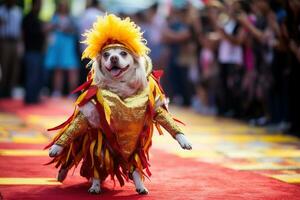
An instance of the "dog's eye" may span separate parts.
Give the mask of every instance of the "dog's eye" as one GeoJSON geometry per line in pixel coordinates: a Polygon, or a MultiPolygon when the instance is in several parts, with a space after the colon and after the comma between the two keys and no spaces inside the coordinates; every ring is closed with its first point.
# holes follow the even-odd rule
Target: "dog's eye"
{"type": "Polygon", "coordinates": [[[125,51],[123,51],[119,54],[121,54],[121,56],[127,56],[128,53],[125,51]]]}
{"type": "Polygon", "coordinates": [[[105,58],[109,57],[110,54],[108,52],[104,52],[103,55],[104,59],[105,58]]]}

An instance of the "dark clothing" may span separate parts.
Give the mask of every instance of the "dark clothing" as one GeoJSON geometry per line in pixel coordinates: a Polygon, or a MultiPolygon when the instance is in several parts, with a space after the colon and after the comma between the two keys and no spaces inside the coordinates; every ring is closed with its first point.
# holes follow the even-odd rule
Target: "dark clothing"
{"type": "Polygon", "coordinates": [[[291,72],[289,80],[289,105],[290,110],[289,111],[291,124],[291,128],[290,133],[295,134],[299,137],[300,137],[300,97],[298,93],[300,82],[300,67],[299,69],[300,63],[294,55],[292,55],[291,58],[291,72]]]}
{"type": "Polygon", "coordinates": [[[43,31],[43,26],[42,21],[37,17],[39,16],[31,12],[26,16],[24,18],[22,24],[23,34],[25,46],[25,51],[42,51],[44,47],[45,41],[45,35],[43,31]]]}
{"type": "MultiPolygon", "coordinates": [[[[180,57],[181,49],[184,44],[185,43],[180,43],[176,42],[169,45],[170,53],[170,60],[169,65],[167,71],[169,76],[169,80],[172,88],[173,90],[173,97],[178,96],[178,95],[182,97],[184,106],[189,106],[191,102],[191,91],[192,87],[190,81],[189,83],[188,74],[188,70],[189,70],[188,66],[182,66],[179,61],[180,57]]],[[[170,24],[170,27],[173,31],[178,32],[188,29],[188,28],[184,23],[177,21],[179,22],[174,22],[170,24]]]]}
{"type": "Polygon", "coordinates": [[[41,52],[37,52],[31,51],[25,53],[24,59],[26,71],[25,92],[26,90],[25,99],[25,103],[38,103],[40,99],[39,98],[40,91],[43,85],[43,80],[44,71],[42,66],[43,60],[43,56],[41,52]]]}
{"type": "Polygon", "coordinates": [[[45,43],[45,35],[43,31],[43,25],[41,20],[39,20],[38,15],[32,12],[31,12],[26,16],[24,18],[22,24],[23,36],[25,45],[25,49],[24,62],[26,71],[25,76],[26,74],[25,83],[25,103],[38,103],[41,89],[44,84],[43,55],[43,51],[45,43]]]}

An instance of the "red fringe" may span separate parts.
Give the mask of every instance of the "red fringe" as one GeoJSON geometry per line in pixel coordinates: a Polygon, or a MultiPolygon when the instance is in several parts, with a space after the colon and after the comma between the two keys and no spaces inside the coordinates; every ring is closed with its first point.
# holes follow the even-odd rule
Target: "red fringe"
{"type": "Polygon", "coordinates": [[[160,79],[163,75],[164,71],[163,73],[163,70],[154,70],[152,73],[152,77],[153,77],[162,93],[165,94],[165,92],[162,87],[160,83],[160,79]]]}
{"type": "MultiPolygon", "coordinates": [[[[100,120],[101,128],[103,129],[103,133],[106,137],[110,144],[112,149],[114,150],[116,154],[121,156],[123,154],[119,153],[121,152],[120,148],[112,131],[106,120],[105,115],[104,109],[103,106],[102,107],[98,101],[96,104],[96,107],[98,111],[100,116],[100,120]]],[[[112,120],[111,123],[113,123],[112,120]]]]}
{"type": "Polygon", "coordinates": [[[48,129],[47,130],[47,131],[51,131],[56,130],[63,128],[69,123],[71,122],[74,115],[74,112],[66,121],[59,125],[55,127],[48,129]]]}
{"type": "Polygon", "coordinates": [[[186,126],[186,124],[178,119],[173,117],[174,121],[175,121],[185,126],[186,126]]]}
{"type": "Polygon", "coordinates": [[[87,93],[84,98],[78,105],[79,106],[81,106],[85,104],[91,100],[96,94],[98,89],[97,86],[92,86],[88,89],[87,93]]]}
{"type": "Polygon", "coordinates": [[[92,81],[92,79],[91,79],[87,81],[81,85],[71,92],[71,94],[73,94],[83,90],[85,90],[91,85],[92,81]]]}
{"type": "Polygon", "coordinates": [[[155,79],[160,80],[161,77],[163,76],[164,72],[163,70],[153,70],[153,72],[152,73],[155,78],[155,79]]]}

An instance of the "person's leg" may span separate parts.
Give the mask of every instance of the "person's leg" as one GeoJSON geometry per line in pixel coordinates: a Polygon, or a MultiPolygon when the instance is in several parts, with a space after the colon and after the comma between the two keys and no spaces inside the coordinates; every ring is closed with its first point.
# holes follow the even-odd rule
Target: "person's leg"
{"type": "Polygon", "coordinates": [[[39,96],[40,90],[43,84],[43,82],[41,78],[42,76],[42,55],[38,52],[29,52],[25,54],[25,63],[26,71],[25,88],[26,92],[25,97],[25,103],[37,103],[39,100],[39,96]]]}
{"type": "Polygon", "coordinates": [[[11,71],[11,79],[9,83],[9,87],[12,89],[16,87],[17,87],[20,82],[19,77],[20,79],[20,70],[21,72],[20,64],[20,56],[18,52],[18,43],[17,41],[13,41],[12,43],[11,41],[11,50],[9,55],[9,60],[11,71]]]}
{"type": "Polygon", "coordinates": [[[188,77],[188,69],[190,68],[184,67],[180,67],[179,70],[180,70],[178,76],[180,77],[179,82],[179,86],[180,94],[182,95],[183,99],[183,105],[185,106],[189,106],[191,102],[191,98],[192,94],[193,86],[190,82],[189,78],[188,77]]]}
{"type": "Polygon", "coordinates": [[[10,77],[9,68],[10,70],[9,61],[9,57],[11,46],[9,43],[9,41],[3,40],[1,40],[0,43],[0,68],[1,72],[0,83],[0,97],[5,97],[9,96],[10,93],[9,88],[9,81],[10,77]]]}
{"type": "Polygon", "coordinates": [[[220,115],[224,115],[228,110],[228,102],[227,104],[228,98],[228,89],[227,85],[228,75],[228,65],[226,64],[220,64],[220,72],[219,76],[220,84],[219,93],[219,97],[217,102],[218,102],[219,113],[220,115]]]}
{"type": "Polygon", "coordinates": [[[170,85],[172,89],[172,93],[173,92],[171,97],[173,102],[176,104],[177,104],[181,105],[183,100],[182,97],[181,95],[180,97],[180,86],[181,88],[180,81],[180,71],[179,67],[175,64],[171,64],[169,68],[169,77],[170,85]]]}
{"type": "Polygon", "coordinates": [[[53,86],[54,88],[53,87],[54,93],[53,91],[53,96],[60,96],[62,92],[63,86],[63,70],[61,69],[55,69],[54,72],[53,86]]]}
{"type": "Polygon", "coordinates": [[[68,70],[69,88],[69,92],[70,92],[75,89],[78,85],[78,69],[72,69],[68,70]]]}

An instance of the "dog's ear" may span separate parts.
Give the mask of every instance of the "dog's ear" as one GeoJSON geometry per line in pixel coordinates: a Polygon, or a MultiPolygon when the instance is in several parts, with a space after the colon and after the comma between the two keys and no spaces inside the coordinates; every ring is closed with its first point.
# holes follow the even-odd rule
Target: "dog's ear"
{"type": "Polygon", "coordinates": [[[102,65],[101,61],[102,57],[102,53],[99,53],[96,57],[94,63],[96,62],[97,63],[96,67],[97,66],[101,72],[101,73],[105,73],[102,71],[102,65]]]}
{"type": "Polygon", "coordinates": [[[98,63],[101,63],[102,53],[101,52],[99,53],[98,54],[95,59],[98,63]]]}
{"type": "Polygon", "coordinates": [[[135,66],[139,66],[143,64],[141,61],[142,57],[138,56],[134,54],[131,54],[133,58],[135,66]]]}

